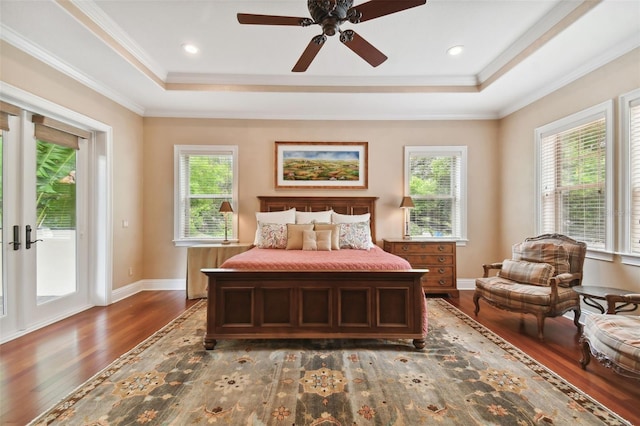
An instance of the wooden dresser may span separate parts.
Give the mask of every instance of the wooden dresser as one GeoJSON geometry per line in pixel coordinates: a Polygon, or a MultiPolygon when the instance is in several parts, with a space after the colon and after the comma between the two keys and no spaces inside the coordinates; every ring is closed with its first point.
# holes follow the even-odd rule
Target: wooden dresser
{"type": "Polygon", "coordinates": [[[397,239],[383,239],[383,249],[386,251],[406,259],[410,263],[413,268],[424,268],[429,269],[429,273],[425,274],[422,280],[422,285],[425,293],[445,293],[453,297],[459,297],[456,282],[456,241],[424,241],[397,239]]]}

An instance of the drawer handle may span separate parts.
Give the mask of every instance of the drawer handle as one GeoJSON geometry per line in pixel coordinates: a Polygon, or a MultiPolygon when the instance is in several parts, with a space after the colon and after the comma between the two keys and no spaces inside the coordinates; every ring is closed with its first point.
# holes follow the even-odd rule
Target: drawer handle
{"type": "Polygon", "coordinates": [[[409,250],[409,246],[405,244],[405,245],[402,246],[402,250],[404,251],[408,251],[409,250]]]}
{"type": "Polygon", "coordinates": [[[444,263],[446,259],[443,257],[439,257],[438,260],[440,263],[444,263]]]}
{"type": "Polygon", "coordinates": [[[441,274],[444,274],[445,273],[445,269],[444,268],[440,268],[439,270],[438,268],[438,272],[441,274]]]}
{"type": "Polygon", "coordinates": [[[442,252],[443,250],[444,252],[445,248],[443,245],[439,245],[438,247],[438,251],[442,252]]]}
{"type": "Polygon", "coordinates": [[[446,281],[441,279],[441,280],[438,281],[439,285],[444,286],[442,285],[446,285],[446,281]]]}

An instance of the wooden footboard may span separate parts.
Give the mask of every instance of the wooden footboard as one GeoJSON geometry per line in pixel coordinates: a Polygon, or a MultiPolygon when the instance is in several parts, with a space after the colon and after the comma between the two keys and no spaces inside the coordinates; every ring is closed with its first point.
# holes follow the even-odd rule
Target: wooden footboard
{"type": "Polygon", "coordinates": [[[412,339],[415,347],[421,349],[425,344],[423,325],[424,296],[420,279],[427,270],[393,271],[255,271],[220,269],[202,269],[209,279],[208,292],[207,327],[204,337],[205,349],[214,349],[217,339],[338,338],[395,338],[412,339]]]}

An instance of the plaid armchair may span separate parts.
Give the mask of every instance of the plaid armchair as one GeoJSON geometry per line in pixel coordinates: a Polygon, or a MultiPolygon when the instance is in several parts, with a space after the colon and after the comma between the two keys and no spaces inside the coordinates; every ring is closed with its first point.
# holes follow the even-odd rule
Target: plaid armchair
{"type": "Polygon", "coordinates": [[[555,317],[574,310],[574,323],[580,332],[581,328],[579,321],[581,312],[579,295],[570,288],[581,284],[583,266],[586,253],[586,244],[559,234],[545,234],[535,237],[526,238],[524,242],[515,244],[512,249],[512,259],[506,259],[502,262],[483,265],[484,273],[482,278],[477,278],[474,296],[475,311],[476,317],[480,311],[479,300],[482,299],[493,306],[504,310],[535,315],[537,319],[539,340],[544,340],[544,322],[546,317],[555,317]],[[497,270],[497,274],[490,277],[490,270],[497,270]]]}
{"type": "Polygon", "coordinates": [[[640,294],[629,294],[624,296],[614,295],[607,295],[606,298],[608,307],[607,314],[593,314],[586,317],[584,332],[580,339],[582,346],[582,357],[580,361],[582,368],[586,370],[592,355],[605,366],[612,369],[617,373],[629,377],[640,378],[640,316],[634,315],[615,315],[616,302],[640,305],[640,294]]]}

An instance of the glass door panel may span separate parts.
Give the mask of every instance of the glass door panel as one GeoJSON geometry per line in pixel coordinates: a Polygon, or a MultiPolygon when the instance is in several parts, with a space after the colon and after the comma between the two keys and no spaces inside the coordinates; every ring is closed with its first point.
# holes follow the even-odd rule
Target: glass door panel
{"type": "Polygon", "coordinates": [[[36,177],[36,200],[37,230],[32,230],[30,241],[38,241],[31,244],[37,244],[37,303],[41,304],[75,292],[77,288],[76,271],[77,246],[76,227],[76,150],[58,145],[38,140],[37,144],[36,177]]]}

